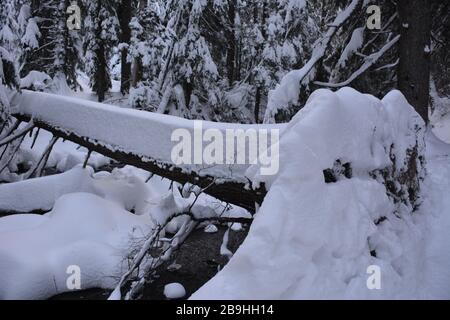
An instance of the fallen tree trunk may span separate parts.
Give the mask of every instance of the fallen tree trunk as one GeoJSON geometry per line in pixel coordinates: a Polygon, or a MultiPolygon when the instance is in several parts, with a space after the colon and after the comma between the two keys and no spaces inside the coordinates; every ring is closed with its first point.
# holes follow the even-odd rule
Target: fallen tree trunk
{"type": "MultiPolygon", "coordinates": [[[[164,163],[151,159],[143,159],[138,155],[113,149],[103,145],[96,140],[81,136],[62,128],[58,128],[38,119],[33,119],[34,126],[50,132],[56,137],[71,141],[92,151],[94,151],[122,163],[137,167],[173,181],[183,184],[190,183],[205,189],[205,193],[210,195],[222,201],[242,207],[252,213],[255,213],[255,204],[261,204],[267,192],[263,185],[258,189],[254,190],[247,187],[246,183],[237,182],[232,180],[226,181],[221,178],[218,182],[217,178],[207,175],[201,175],[195,172],[186,172],[181,168],[168,163],[164,163]]],[[[20,114],[14,114],[14,117],[23,122],[30,122],[32,117],[20,114]]]]}

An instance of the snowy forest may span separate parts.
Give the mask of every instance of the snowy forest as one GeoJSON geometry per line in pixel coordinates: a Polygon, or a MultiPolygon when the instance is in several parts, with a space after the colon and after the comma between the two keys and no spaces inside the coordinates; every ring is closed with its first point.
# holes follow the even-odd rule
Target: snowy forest
{"type": "Polygon", "coordinates": [[[450,299],[450,54],[450,1],[429,0],[7,0],[0,0],[0,300],[175,300],[450,299]]]}

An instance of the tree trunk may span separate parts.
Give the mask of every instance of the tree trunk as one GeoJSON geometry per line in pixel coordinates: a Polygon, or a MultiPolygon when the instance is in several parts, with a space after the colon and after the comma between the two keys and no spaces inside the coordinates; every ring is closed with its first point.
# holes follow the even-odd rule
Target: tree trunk
{"type": "MultiPolygon", "coordinates": [[[[139,82],[142,78],[142,62],[140,58],[134,58],[131,73],[131,86],[136,87],[139,82]]],[[[140,0],[139,3],[138,7],[138,11],[143,10],[145,9],[147,5],[147,1],[145,0],[140,0]]]]}
{"type": "MultiPolygon", "coordinates": [[[[149,158],[143,160],[141,155],[120,151],[120,148],[113,148],[93,141],[87,137],[80,136],[66,128],[58,128],[38,119],[33,119],[34,126],[50,132],[55,136],[67,141],[71,141],[90,150],[104,155],[121,163],[128,164],[151,172],[159,176],[181,184],[190,183],[196,185],[205,190],[205,193],[225,202],[247,209],[251,213],[255,213],[255,204],[261,205],[267,192],[264,183],[257,189],[248,188],[247,183],[228,178],[224,180],[194,171],[190,172],[186,172],[183,168],[175,166],[171,163],[164,163],[158,160],[149,158]]],[[[22,121],[27,122],[31,121],[31,115],[20,114],[14,114],[14,116],[22,121]]]]}
{"type": "Polygon", "coordinates": [[[105,54],[105,50],[104,45],[101,40],[98,48],[96,53],[98,60],[97,74],[95,75],[97,84],[96,92],[98,96],[98,101],[101,102],[105,100],[105,94],[107,90],[107,72],[106,67],[107,69],[105,54]]]}
{"type": "Polygon", "coordinates": [[[228,47],[227,56],[227,70],[229,84],[230,88],[235,80],[236,60],[236,45],[235,26],[236,10],[237,0],[229,0],[228,11],[228,22],[229,24],[227,32],[228,47]]]}
{"type": "Polygon", "coordinates": [[[255,102],[254,115],[255,119],[255,123],[259,123],[260,122],[259,118],[260,110],[261,96],[261,92],[262,90],[260,86],[259,85],[256,89],[255,102]]]}
{"type": "Polygon", "coordinates": [[[408,101],[428,124],[428,115],[430,76],[430,45],[431,23],[430,19],[431,12],[430,3],[426,0],[398,0],[398,11],[400,20],[401,36],[399,47],[398,84],[398,88],[405,96],[408,101]]]}
{"type": "MultiPolygon", "coordinates": [[[[101,25],[102,21],[99,19],[97,28],[96,38],[97,36],[98,46],[95,52],[96,56],[98,65],[97,64],[95,75],[95,81],[96,83],[95,87],[99,102],[105,101],[105,94],[108,89],[107,81],[108,81],[107,77],[109,76],[107,68],[108,68],[106,58],[105,46],[104,41],[101,37],[101,32],[102,28],[101,25]]],[[[97,15],[100,16],[101,5],[100,2],[97,5],[97,15]]]]}
{"type": "MultiPolygon", "coordinates": [[[[131,21],[132,13],[132,0],[122,0],[118,8],[118,16],[121,29],[120,38],[120,42],[123,44],[129,45],[131,40],[131,29],[129,25],[131,21]]],[[[121,52],[121,93],[124,95],[129,93],[131,76],[131,64],[127,60],[128,51],[128,47],[124,47],[121,52]]]]}
{"type": "MultiPolygon", "coordinates": [[[[261,29],[261,33],[264,39],[267,39],[266,26],[265,27],[268,12],[267,11],[267,4],[265,0],[262,4],[260,2],[256,2],[253,11],[253,17],[255,25],[259,24],[261,29]],[[259,8],[261,5],[261,11],[259,8]]],[[[260,112],[260,108],[263,91],[263,87],[260,79],[256,79],[255,86],[256,84],[255,100],[254,111],[255,123],[260,123],[260,118],[259,120],[260,112]]],[[[256,48],[258,52],[257,56],[261,55],[263,48],[262,44],[258,44],[256,48]]]]}

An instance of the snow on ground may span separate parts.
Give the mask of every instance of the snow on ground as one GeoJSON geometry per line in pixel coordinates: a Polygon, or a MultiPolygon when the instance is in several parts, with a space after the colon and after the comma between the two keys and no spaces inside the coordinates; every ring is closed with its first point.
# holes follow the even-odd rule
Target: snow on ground
{"type": "MultiPolygon", "coordinates": [[[[444,115],[433,124],[433,133],[434,133],[436,137],[445,142],[450,143],[450,113],[448,113],[444,115]]],[[[449,101],[448,105],[450,106],[450,98],[449,101]]]]}
{"type": "Polygon", "coordinates": [[[144,212],[148,195],[147,188],[142,180],[132,175],[126,175],[117,169],[113,173],[103,172],[94,174],[92,168],[83,169],[80,165],[68,171],[57,175],[22,181],[15,183],[0,185],[0,211],[5,212],[27,212],[39,210],[47,211],[51,209],[58,198],[66,194],[78,192],[89,192],[121,205],[123,209],[129,210],[133,209],[140,214],[144,212]]]}
{"type": "MultiPolygon", "coordinates": [[[[89,84],[90,81],[88,76],[85,73],[78,71],[77,77],[77,81],[80,87],[80,90],[74,91],[53,92],[53,93],[60,94],[77,98],[90,101],[98,101],[98,97],[92,90],[89,84]]],[[[128,98],[127,96],[123,96],[120,91],[120,81],[112,79],[112,88],[106,94],[106,100],[103,102],[106,103],[116,105],[120,105],[120,107],[127,107],[126,103],[128,98]]]]}
{"type": "MultiPolygon", "coordinates": [[[[431,296],[430,288],[423,288],[427,280],[425,257],[428,249],[425,228],[427,223],[428,208],[425,204],[421,211],[411,214],[411,208],[397,206],[388,198],[383,184],[369,177],[368,172],[385,167],[388,162],[390,146],[394,143],[397,163],[401,163],[406,149],[414,145],[416,126],[421,126],[421,119],[398,91],[393,91],[381,101],[373,97],[361,94],[348,87],[333,93],[327,90],[319,90],[312,94],[307,104],[292,120],[280,141],[280,173],[272,179],[255,176],[268,184],[270,189],[251,227],[248,237],[223,270],[194,294],[191,299],[366,299],[377,299],[422,298],[431,296]],[[354,176],[350,179],[342,179],[330,184],[324,183],[323,170],[332,167],[336,158],[351,163],[354,176]],[[371,265],[381,270],[381,290],[369,290],[367,283],[371,265]],[[387,217],[377,227],[374,222],[381,217],[387,217]]],[[[436,254],[446,245],[437,244],[436,254]]],[[[442,177],[447,188],[449,176],[442,177]]],[[[448,203],[440,208],[448,213],[448,203]]],[[[256,168],[250,168],[249,172],[257,172],[256,168]]]]}
{"type": "MultiPolygon", "coordinates": [[[[54,203],[65,194],[84,192],[94,194],[115,203],[125,210],[132,211],[140,215],[150,212],[154,221],[161,222],[167,218],[167,213],[161,209],[165,206],[162,202],[166,201],[168,206],[172,206],[175,200],[177,207],[181,208],[191,203],[195,198],[194,193],[183,197],[177,189],[171,190],[171,184],[169,180],[156,176],[145,182],[150,174],[146,171],[129,166],[119,169],[115,169],[111,172],[95,172],[92,168],[88,167],[84,170],[80,165],[64,173],[7,184],[0,184],[0,212],[15,212],[24,213],[32,211],[47,211],[53,208],[54,203]]],[[[222,214],[223,217],[251,217],[250,213],[244,209],[236,206],[232,206],[224,210],[226,204],[206,194],[201,194],[196,203],[197,214],[202,215],[201,207],[215,212],[214,215],[222,214]]],[[[212,212],[204,212],[205,215],[212,212]]]]}
{"type": "MultiPolygon", "coordinates": [[[[156,223],[160,223],[179,208],[187,207],[195,198],[194,194],[182,196],[176,187],[170,191],[170,181],[155,176],[146,183],[150,173],[130,166],[108,172],[94,172],[92,168],[78,166],[64,173],[7,184],[0,184],[0,212],[28,212],[32,210],[52,210],[45,215],[23,214],[8,216],[0,219],[0,299],[43,299],[59,293],[70,291],[65,282],[69,276],[66,272],[68,266],[75,265],[80,267],[82,289],[93,288],[113,288],[127,266],[124,259],[133,248],[133,240],[141,241],[156,223]]],[[[224,212],[225,204],[202,193],[192,211],[199,215],[249,217],[249,213],[242,208],[234,207],[224,212]]],[[[183,223],[183,216],[173,220],[166,228],[167,232],[175,233],[183,223]]]]}
{"type": "MultiPolygon", "coordinates": [[[[423,210],[429,214],[429,218],[425,241],[427,245],[426,255],[423,259],[427,262],[425,272],[426,277],[425,286],[429,291],[429,297],[435,299],[450,299],[450,196],[450,144],[441,141],[434,134],[430,132],[427,138],[427,145],[428,179],[426,186],[427,196],[426,206],[423,210]]],[[[447,141],[450,143],[450,119],[447,124],[449,129],[446,132],[447,141]]]]}
{"type": "MultiPolygon", "coordinates": [[[[386,152],[394,141],[400,151],[412,145],[413,137],[407,135],[408,129],[420,122],[399,92],[392,92],[382,101],[347,88],[334,93],[322,89],[312,95],[307,105],[292,121],[285,130],[280,143],[280,173],[271,179],[255,175],[257,167],[251,167],[246,173],[271,187],[245,242],[223,270],[194,295],[192,299],[346,298],[450,298],[450,201],[447,195],[450,190],[450,146],[440,141],[429,132],[427,136],[427,165],[429,176],[425,183],[424,202],[420,211],[413,215],[403,214],[401,220],[392,215],[393,205],[386,195],[384,186],[368,177],[367,172],[384,166],[390,161],[386,152]],[[333,184],[324,184],[322,170],[332,167],[336,159],[351,163],[354,173],[353,179],[341,179],[333,184]],[[370,265],[380,266],[382,273],[382,290],[368,290],[366,284],[368,278],[367,269],[370,265]],[[374,221],[384,215],[389,218],[376,227],[374,221]],[[370,255],[371,249],[376,249],[377,257],[370,255]]],[[[66,291],[67,266],[80,265],[82,273],[82,288],[102,287],[113,288],[122,272],[131,240],[144,235],[154,223],[166,219],[171,210],[184,207],[193,200],[194,195],[169,190],[170,182],[155,176],[146,184],[149,173],[129,166],[112,171],[94,173],[91,168],[82,169],[79,165],[87,150],[76,150],[75,145],[66,142],[55,147],[56,151],[49,163],[67,172],[57,175],[0,185],[0,211],[28,212],[32,210],[52,210],[45,215],[23,214],[0,218],[0,298],[44,298],[66,291]],[[137,215],[129,213],[133,208],[137,215]]],[[[101,119],[103,108],[116,108],[89,102],[89,112],[86,116],[114,122],[116,117],[121,117],[121,128],[128,128],[137,114],[114,109],[112,118],[101,119]]],[[[224,204],[203,194],[197,202],[196,212],[222,214],[224,204]]],[[[155,124],[151,132],[162,131],[156,124],[190,127],[186,120],[157,115],[140,115],[136,118],[151,119],[155,124]]],[[[435,122],[433,131],[440,139],[450,142],[450,120],[444,117],[435,122]]],[[[43,132],[29,159],[39,154],[51,137],[43,132]]],[[[223,216],[250,216],[245,210],[234,207],[223,216]]],[[[181,216],[168,225],[166,231],[174,233],[183,222],[181,216]]],[[[81,104],[77,99],[61,97],[62,108],[81,104]]],[[[46,96],[42,93],[41,112],[45,115],[58,105],[47,107],[46,96]]],[[[140,149],[139,142],[151,152],[152,142],[141,138],[132,146],[140,149]]],[[[143,122],[136,137],[144,137],[149,133],[143,122]]],[[[108,160],[98,154],[91,165],[99,165],[108,160]]],[[[69,115],[56,118],[68,125],[71,119],[69,115]]],[[[405,156],[398,151],[395,156],[401,161],[405,156]]],[[[25,151],[32,142],[27,137],[25,151]]],[[[80,125],[84,116],[74,122],[80,125]]],[[[89,131],[89,127],[81,125],[81,129],[89,131]]]]}
{"type": "Polygon", "coordinates": [[[51,80],[51,78],[45,73],[37,71],[31,71],[29,74],[20,80],[20,88],[23,89],[28,89],[41,90],[46,87],[51,80]]]}
{"type": "MultiPolygon", "coordinates": [[[[88,150],[69,141],[63,141],[60,139],[53,148],[47,163],[47,167],[53,167],[62,172],[69,170],[78,165],[84,163],[88,150]]],[[[24,157],[34,162],[38,160],[52,138],[52,134],[44,130],[40,130],[38,137],[32,150],[31,146],[33,142],[33,137],[27,136],[22,145],[22,153],[24,157]]],[[[109,164],[111,160],[108,158],[93,151],[88,160],[88,165],[97,168],[109,164]]]]}
{"type": "Polygon", "coordinates": [[[62,174],[28,180],[7,184],[0,184],[0,211],[5,212],[20,212],[24,213],[39,210],[47,211],[51,209],[58,198],[65,194],[75,192],[88,192],[92,190],[92,185],[90,179],[90,170],[84,170],[81,168],[75,168],[62,174]]]}
{"type": "Polygon", "coordinates": [[[436,137],[445,142],[450,144],[450,97],[440,96],[436,89],[435,83],[432,80],[431,85],[430,95],[434,110],[430,116],[430,121],[432,125],[433,130],[432,130],[436,137]]]}
{"type": "Polygon", "coordinates": [[[0,225],[9,223],[9,230],[0,233],[0,299],[41,299],[73,289],[67,286],[71,266],[79,268],[81,276],[80,283],[82,289],[97,287],[112,288],[120,275],[125,269],[128,263],[124,259],[129,248],[131,237],[142,238],[149,229],[148,217],[134,215],[124,210],[115,204],[92,194],[82,193],[73,193],[59,198],[52,211],[41,217],[32,216],[33,222],[27,221],[27,228],[23,224],[24,216],[2,218],[0,225]]]}

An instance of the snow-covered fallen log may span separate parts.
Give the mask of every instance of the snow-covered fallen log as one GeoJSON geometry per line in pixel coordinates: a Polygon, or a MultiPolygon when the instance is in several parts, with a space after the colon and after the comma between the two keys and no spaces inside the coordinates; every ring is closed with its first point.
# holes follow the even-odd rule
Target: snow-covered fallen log
{"type": "MultiPolygon", "coordinates": [[[[259,190],[251,190],[248,186],[249,179],[244,174],[249,165],[237,164],[215,165],[175,165],[171,159],[173,147],[178,143],[172,141],[172,133],[178,129],[185,129],[194,136],[194,122],[176,117],[122,108],[73,98],[38,92],[24,90],[21,94],[17,94],[12,100],[12,112],[19,120],[28,121],[32,119],[35,126],[50,132],[54,135],[63,139],[68,140],[120,162],[138,167],[182,184],[189,183],[205,188],[209,186],[205,192],[223,201],[233,203],[254,212],[254,203],[261,203],[266,192],[262,185],[259,190]]],[[[227,129],[237,130],[258,129],[273,129],[282,130],[285,125],[248,125],[217,123],[202,121],[202,130],[217,129],[225,134],[227,129]]]]}
{"type": "Polygon", "coordinates": [[[255,166],[248,169],[251,180],[265,182],[269,191],[251,227],[248,237],[223,270],[193,295],[191,299],[274,299],[417,298],[426,296],[427,292],[423,285],[424,241],[426,209],[420,207],[423,199],[421,186],[425,176],[424,141],[425,126],[423,121],[398,90],[391,92],[381,101],[371,95],[364,95],[350,88],[343,88],[335,93],[322,89],[313,93],[305,106],[291,121],[280,141],[280,171],[275,177],[259,177],[255,166]],[[381,271],[381,283],[378,289],[367,285],[374,270],[381,271]]]}

